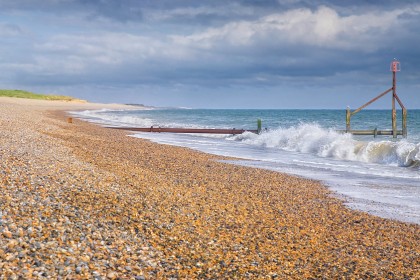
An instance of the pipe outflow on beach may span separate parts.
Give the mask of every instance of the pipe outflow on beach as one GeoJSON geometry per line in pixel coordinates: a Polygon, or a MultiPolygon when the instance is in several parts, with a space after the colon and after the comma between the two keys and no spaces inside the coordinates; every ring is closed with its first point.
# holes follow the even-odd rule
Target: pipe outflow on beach
{"type": "Polygon", "coordinates": [[[176,128],[158,127],[154,127],[152,126],[148,128],[128,127],[106,127],[108,128],[119,129],[133,131],[145,132],[166,133],[191,133],[214,134],[229,134],[234,135],[241,134],[245,132],[259,133],[259,130],[255,130],[235,129],[236,128],[230,129],[211,129],[189,128],[176,128]]]}

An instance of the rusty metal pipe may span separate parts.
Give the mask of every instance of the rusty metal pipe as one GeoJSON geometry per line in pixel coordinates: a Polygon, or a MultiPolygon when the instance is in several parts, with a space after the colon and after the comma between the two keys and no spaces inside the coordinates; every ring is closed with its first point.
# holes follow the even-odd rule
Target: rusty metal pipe
{"type": "Polygon", "coordinates": [[[144,132],[167,133],[191,133],[214,134],[235,134],[233,135],[240,134],[247,132],[258,133],[258,130],[235,129],[207,129],[185,128],[177,128],[157,127],[153,127],[153,126],[148,128],[128,127],[106,127],[109,128],[124,130],[144,132]]]}

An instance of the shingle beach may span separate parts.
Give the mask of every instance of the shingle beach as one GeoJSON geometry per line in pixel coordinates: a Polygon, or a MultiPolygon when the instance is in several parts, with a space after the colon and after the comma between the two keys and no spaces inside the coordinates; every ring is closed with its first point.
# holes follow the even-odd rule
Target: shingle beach
{"type": "Polygon", "coordinates": [[[79,103],[0,98],[0,279],[420,279],[420,226],[376,217],[363,212],[348,209],[320,183],[274,172],[231,165],[218,161],[224,158],[182,148],[156,144],[148,141],[127,136],[128,132],[109,129],[78,120],[68,123],[65,111],[92,108],[115,107],[119,105],[83,104],[79,103]]]}

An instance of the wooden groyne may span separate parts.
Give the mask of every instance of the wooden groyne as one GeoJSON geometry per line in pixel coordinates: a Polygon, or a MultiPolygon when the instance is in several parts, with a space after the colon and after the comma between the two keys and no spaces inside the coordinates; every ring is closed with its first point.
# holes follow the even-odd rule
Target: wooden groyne
{"type": "MultiPolygon", "coordinates": [[[[337,132],[342,133],[349,133],[355,135],[363,136],[364,135],[368,136],[369,135],[373,135],[374,137],[379,136],[394,136],[394,131],[392,130],[382,130],[374,129],[372,130],[337,130],[337,132]]],[[[396,133],[396,135],[400,135],[401,136],[406,137],[406,135],[403,130],[397,130],[396,133]]]]}
{"type": "Polygon", "coordinates": [[[396,72],[399,72],[401,70],[400,66],[400,62],[394,59],[391,63],[390,69],[393,74],[393,78],[392,87],[371,100],[352,112],[351,112],[350,108],[347,108],[346,113],[346,130],[340,132],[350,133],[354,135],[372,135],[375,137],[379,135],[392,135],[395,139],[399,134],[405,138],[407,137],[407,110],[398,96],[396,92],[396,72]],[[379,99],[387,94],[392,91],[392,130],[351,130],[351,117],[359,112],[366,107],[379,99]],[[402,130],[398,130],[397,127],[396,100],[401,107],[402,115],[402,130]]]}

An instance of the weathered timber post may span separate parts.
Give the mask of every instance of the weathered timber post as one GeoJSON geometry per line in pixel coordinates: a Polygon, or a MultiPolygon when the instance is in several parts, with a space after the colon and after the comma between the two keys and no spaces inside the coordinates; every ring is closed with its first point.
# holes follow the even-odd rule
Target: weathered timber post
{"type": "Polygon", "coordinates": [[[262,123],[261,119],[258,119],[257,122],[257,133],[260,134],[262,130],[262,123]]]}
{"type": "Polygon", "coordinates": [[[347,107],[346,112],[346,133],[350,132],[351,128],[350,123],[351,116],[351,112],[349,107],[347,107]]]}
{"type": "Polygon", "coordinates": [[[404,107],[402,110],[402,130],[403,138],[406,138],[407,136],[407,111],[404,107]]]}
{"type": "Polygon", "coordinates": [[[397,65],[394,61],[392,64],[393,79],[392,94],[392,124],[393,138],[397,138],[397,126],[395,102],[396,92],[396,77],[397,65]]]}

